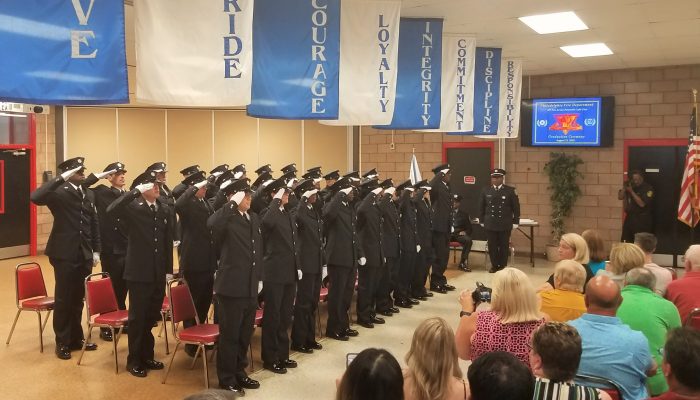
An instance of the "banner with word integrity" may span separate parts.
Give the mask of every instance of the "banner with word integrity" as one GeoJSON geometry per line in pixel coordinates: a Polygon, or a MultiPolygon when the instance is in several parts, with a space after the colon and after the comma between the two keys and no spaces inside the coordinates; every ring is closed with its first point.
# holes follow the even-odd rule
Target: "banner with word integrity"
{"type": "Polygon", "coordinates": [[[250,102],[251,92],[253,47],[252,38],[253,0],[196,1],[186,0],[135,0],[135,17],[137,68],[136,98],[141,102],[164,105],[187,106],[247,106],[250,102]]]}
{"type": "Polygon", "coordinates": [[[396,99],[396,104],[391,125],[375,126],[379,129],[439,129],[441,113],[440,103],[442,56],[442,32],[443,20],[434,18],[401,18],[400,29],[396,99]]]}
{"type": "Polygon", "coordinates": [[[122,1],[71,0],[3,0],[0,5],[0,100],[4,101],[49,104],[115,104],[129,102],[124,31],[124,6],[122,1]]]}
{"type": "Polygon", "coordinates": [[[271,0],[256,0],[253,25],[253,46],[255,55],[253,65],[252,100],[247,109],[248,114],[254,117],[292,119],[338,119],[338,92],[340,45],[340,0],[307,1],[271,0]]]}
{"type": "Polygon", "coordinates": [[[496,135],[499,124],[499,109],[501,69],[501,48],[478,48],[476,49],[475,60],[474,87],[474,106],[473,110],[474,122],[473,134],[480,135],[496,135]]]}
{"type": "Polygon", "coordinates": [[[337,120],[325,120],[320,123],[331,125],[383,125],[391,123],[395,102],[400,14],[401,2],[394,1],[343,0],[341,4],[339,100],[339,114],[337,120]]]}

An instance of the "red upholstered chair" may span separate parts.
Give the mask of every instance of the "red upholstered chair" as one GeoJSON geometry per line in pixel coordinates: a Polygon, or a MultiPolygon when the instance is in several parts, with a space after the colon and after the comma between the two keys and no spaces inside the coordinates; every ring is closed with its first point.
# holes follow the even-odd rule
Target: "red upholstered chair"
{"type": "MultiPolygon", "coordinates": [[[[319,304],[322,303],[326,303],[328,299],[328,297],[329,289],[326,287],[322,285],[319,296],[319,304]]],[[[322,327],[322,323],[320,314],[320,310],[317,306],[316,314],[317,320],[317,329],[319,333],[319,337],[323,335],[322,327]]]]}
{"type": "Polygon", "coordinates": [[[16,303],[18,310],[16,315],[6,342],[9,345],[12,336],[19,317],[22,311],[33,311],[37,313],[39,324],[40,352],[43,352],[43,331],[45,328],[49,317],[54,307],[55,302],[53,297],[48,297],[40,265],[35,262],[20,263],[16,266],[15,275],[16,303]],[[46,317],[42,323],[41,313],[47,311],[46,317]]]}
{"type": "Polygon", "coordinates": [[[692,328],[698,330],[700,330],[700,308],[694,308],[689,314],[684,323],[684,325],[692,328]]]}
{"type": "MultiPolygon", "coordinates": [[[[262,326],[262,323],[264,312],[263,308],[264,302],[260,303],[256,311],[254,322],[254,329],[262,326]]],[[[252,340],[249,346],[250,358],[250,362],[251,370],[254,370],[253,352],[252,347],[252,340]]]]}
{"type": "Polygon", "coordinates": [[[162,323],[158,336],[159,338],[162,334],[166,335],[164,340],[166,349],[166,355],[170,354],[169,349],[169,345],[166,320],[171,317],[170,304],[169,298],[165,295],[163,301],[160,312],[162,323]]]}
{"type": "Polygon", "coordinates": [[[169,363],[163,375],[162,383],[165,383],[177,352],[181,344],[192,344],[198,346],[197,352],[202,354],[204,372],[205,386],[209,389],[209,382],[208,363],[205,346],[217,344],[219,337],[219,328],[218,324],[201,323],[196,311],[189,287],[185,280],[180,278],[169,281],[167,290],[172,318],[171,324],[176,344],[169,363]],[[196,325],[191,326],[178,331],[178,324],[183,321],[193,319],[196,321],[196,325]]]}
{"type": "Polygon", "coordinates": [[[619,385],[615,382],[607,378],[597,376],[577,374],[575,377],[575,382],[581,385],[598,388],[603,391],[604,391],[614,400],[622,400],[622,391],[619,385]]]}
{"type": "Polygon", "coordinates": [[[128,320],[128,310],[119,310],[112,282],[109,274],[104,272],[88,275],[85,279],[85,300],[87,312],[87,322],[88,328],[86,337],[77,363],[79,366],[85,352],[85,345],[90,342],[92,329],[96,327],[101,328],[109,328],[112,334],[113,340],[113,348],[115,363],[115,373],[118,373],[118,362],[117,347],[123,327],[127,326],[128,320]]]}
{"type": "Polygon", "coordinates": [[[453,263],[455,263],[456,264],[458,252],[460,252],[462,248],[462,244],[460,242],[452,241],[449,244],[449,248],[452,253],[453,251],[453,263]]]}

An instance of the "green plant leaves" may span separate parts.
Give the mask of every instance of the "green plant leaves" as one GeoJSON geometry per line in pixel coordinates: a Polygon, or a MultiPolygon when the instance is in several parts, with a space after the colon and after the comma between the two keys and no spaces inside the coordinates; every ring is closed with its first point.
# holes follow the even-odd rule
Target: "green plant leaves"
{"type": "Polygon", "coordinates": [[[564,218],[570,215],[573,206],[582,193],[577,183],[578,178],[584,178],[583,174],[578,171],[578,166],[584,163],[576,154],[569,155],[565,153],[550,152],[550,161],[545,164],[544,168],[544,172],[549,178],[550,201],[552,206],[551,221],[552,232],[554,241],[558,241],[565,232],[564,225],[564,218]]]}

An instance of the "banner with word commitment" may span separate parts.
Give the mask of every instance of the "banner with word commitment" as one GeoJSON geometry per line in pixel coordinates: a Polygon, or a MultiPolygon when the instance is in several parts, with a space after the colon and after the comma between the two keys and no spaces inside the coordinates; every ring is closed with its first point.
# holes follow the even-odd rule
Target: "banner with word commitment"
{"type": "Polygon", "coordinates": [[[0,4],[0,79],[0,101],[51,104],[73,104],[80,105],[125,103],[129,102],[124,32],[124,6],[122,1],[71,0],[3,0],[0,4]]]}

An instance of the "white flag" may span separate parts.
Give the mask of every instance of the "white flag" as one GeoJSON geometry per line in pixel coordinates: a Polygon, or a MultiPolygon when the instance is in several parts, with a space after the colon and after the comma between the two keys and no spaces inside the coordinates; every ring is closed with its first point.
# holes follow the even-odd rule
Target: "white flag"
{"type": "Polygon", "coordinates": [[[391,123],[394,111],[398,60],[398,45],[401,1],[390,1],[342,0],[341,5],[339,95],[339,111],[337,120],[319,120],[321,124],[336,125],[387,125],[391,123]]]}
{"type": "Polygon", "coordinates": [[[415,185],[417,183],[423,180],[422,179],[422,178],[418,163],[415,154],[413,154],[411,161],[409,173],[409,177],[411,181],[411,183],[415,185]]]}
{"type": "Polygon", "coordinates": [[[501,64],[500,84],[499,93],[498,128],[496,135],[481,135],[476,137],[490,139],[498,139],[517,138],[519,132],[521,99],[522,77],[522,60],[518,59],[503,58],[501,64]]]}
{"type": "Polygon", "coordinates": [[[188,106],[245,106],[250,103],[252,75],[252,34],[253,0],[220,1],[164,0],[135,0],[135,21],[137,72],[136,99],[141,102],[165,105],[188,106]]]}

